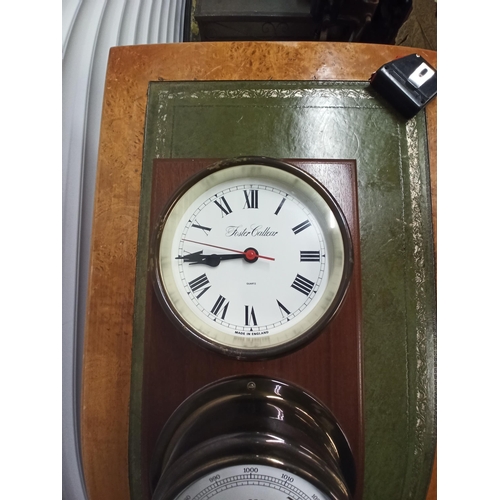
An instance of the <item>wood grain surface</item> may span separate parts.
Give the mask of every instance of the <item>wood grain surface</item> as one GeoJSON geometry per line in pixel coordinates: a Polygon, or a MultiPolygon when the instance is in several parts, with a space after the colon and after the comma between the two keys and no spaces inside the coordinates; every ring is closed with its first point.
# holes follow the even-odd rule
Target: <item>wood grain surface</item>
{"type": "MultiPolygon", "coordinates": [[[[83,372],[81,431],[82,456],[87,492],[90,500],[127,500],[129,496],[128,463],[129,403],[135,274],[143,141],[148,84],[152,81],[237,80],[354,80],[367,81],[371,73],[390,60],[415,52],[413,48],[377,45],[312,42],[294,43],[237,42],[231,43],[192,43],[119,47],[111,49],[105,85],[96,187],[85,336],[83,372]]],[[[436,228],[436,99],[427,106],[427,118],[433,198],[433,223],[436,228]]],[[[437,55],[434,51],[417,50],[432,65],[437,66],[437,55]]],[[[434,485],[429,491],[428,500],[436,499],[436,490],[434,485]]]]}

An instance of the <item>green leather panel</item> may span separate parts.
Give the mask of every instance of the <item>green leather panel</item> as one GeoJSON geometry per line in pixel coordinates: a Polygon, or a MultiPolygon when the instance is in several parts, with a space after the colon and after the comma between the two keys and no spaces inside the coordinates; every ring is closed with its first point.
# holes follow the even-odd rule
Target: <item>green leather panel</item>
{"type": "MultiPolygon", "coordinates": [[[[278,158],[355,159],[357,163],[361,250],[364,355],[365,461],[364,500],[425,499],[435,447],[435,337],[436,311],[434,255],[433,251],[429,171],[424,112],[406,123],[374,96],[365,82],[267,82],[157,82],[150,85],[147,111],[137,277],[136,324],[140,324],[146,260],[152,158],[225,158],[243,155],[264,155],[278,158]]],[[[140,424],[140,401],[142,345],[140,336],[134,335],[131,410],[131,447],[137,439],[137,429],[140,424]]],[[[138,465],[131,453],[131,470],[138,465]]]]}

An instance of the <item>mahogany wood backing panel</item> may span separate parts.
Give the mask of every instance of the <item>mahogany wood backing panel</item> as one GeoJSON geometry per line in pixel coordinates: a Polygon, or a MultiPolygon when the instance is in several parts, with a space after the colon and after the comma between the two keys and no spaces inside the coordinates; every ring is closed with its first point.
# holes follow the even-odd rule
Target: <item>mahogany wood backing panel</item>
{"type": "MultiPolygon", "coordinates": [[[[201,43],[161,44],[111,48],[105,84],[95,197],[83,364],[81,432],[82,459],[87,491],[90,500],[127,500],[129,496],[128,467],[128,428],[133,308],[143,141],[148,85],[151,81],[238,80],[352,80],[367,81],[371,73],[390,60],[413,53],[416,49],[394,46],[324,42],[205,42],[201,43]]],[[[431,177],[435,189],[436,169],[436,101],[427,107],[431,177]]],[[[431,65],[437,66],[437,52],[417,49],[431,65]]],[[[435,198],[433,198],[434,218],[436,214],[435,198]]]]}
{"type": "MultiPolygon", "coordinates": [[[[256,362],[243,362],[208,351],[196,345],[175,328],[162,309],[154,293],[150,273],[146,291],[144,369],[142,407],[142,477],[147,479],[154,445],[162,427],[173,412],[188,396],[209,383],[233,375],[261,375],[294,383],[310,392],[327,406],[335,416],[349,441],[356,465],[357,481],[355,500],[362,500],[364,450],[362,394],[361,288],[360,243],[358,221],[355,161],[301,160],[284,160],[310,173],[330,191],[341,207],[349,226],[353,244],[354,268],[348,292],[338,314],[314,341],[294,353],[271,360],[256,362]]],[[[178,186],[194,174],[215,161],[211,159],[156,159],[154,163],[151,203],[150,241],[152,241],[156,223],[166,202],[178,186]]],[[[149,497],[147,485],[143,483],[144,499],[149,497]]]]}

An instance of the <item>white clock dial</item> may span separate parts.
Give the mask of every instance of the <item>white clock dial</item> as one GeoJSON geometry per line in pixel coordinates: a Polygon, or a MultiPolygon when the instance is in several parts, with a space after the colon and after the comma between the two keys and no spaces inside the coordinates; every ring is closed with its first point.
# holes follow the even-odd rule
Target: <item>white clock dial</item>
{"type": "Polygon", "coordinates": [[[308,177],[297,169],[290,171],[267,165],[245,164],[220,169],[204,176],[183,193],[166,213],[163,223],[158,251],[158,271],[161,295],[168,303],[169,308],[187,329],[208,345],[228,353],[256,355],[263,352],[271,352],[298,341],[304,334],[310,334],[321,321],[332,313],[332,306],[337,307],[344,295],[348,280],[349,259],[348,232],[342,215],[334,201],[318,190],[320,185],[303,180],[308,177]]]}
{"type": "Polygon", "coordinates": [[[243,465],[227,467],[211,473],[197,480],[176,497],[176,500],[206,500],[210,499],[219,500],[233,500],[237,498],[268,500],[324,500],[328,498],[316,487],[309,482],[295,474],[279,468],[254,464],[243,465]]]}

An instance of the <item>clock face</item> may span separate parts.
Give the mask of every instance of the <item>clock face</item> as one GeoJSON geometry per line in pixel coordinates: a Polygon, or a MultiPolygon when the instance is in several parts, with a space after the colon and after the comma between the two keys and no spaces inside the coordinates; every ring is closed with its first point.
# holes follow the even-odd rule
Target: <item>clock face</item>
{"type": "Polygon", "coordinates": [[[295,474],[279,468],[258,464],[246,464],[225,468],[215,471],[197,480],[176,497],[176,500],[182,500],[188,498],[202,500],[214,499],[219,500],[233,500],[237,498],[268,500],[324,500],[328,498],[316,487],[309,482],[295,474]]]}
{"type": "Polygon", "coordinates": [[[344,218],[335,201],[326,190],[306,174],[294,167],[246,163],[206,171],[193,182],[167,207],[159,227],[156,272],[159,297],[167,310],[190,335],[207,346],[231,355],[252,358],[280,354],[310,339],[336,311],[345,294],[350,274],[352,256],[349,234],[344,218]]]}

